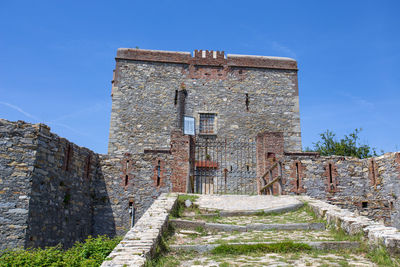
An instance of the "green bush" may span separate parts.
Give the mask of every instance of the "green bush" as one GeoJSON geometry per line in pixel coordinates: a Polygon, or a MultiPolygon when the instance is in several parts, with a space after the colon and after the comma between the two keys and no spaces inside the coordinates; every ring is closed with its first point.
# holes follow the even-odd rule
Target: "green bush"
{"type": "Polygon", "coordinates": [[[112,239],[105,236],[98,236],[96,239],[90,236],[83,242],[76,242],[73,247],[64,251],[60,245],[53,247],[48,247],[44,249],[39,248],[31,249],[19,249],[2,251],[0,257],[0,267],[29,266],[50,266],[54,267],[61,266],[100,266],[107,256],[120,241],[121,237],[112,238],[112,239]]]}
{"type": "Polygon", "coordinates": [[[373,157],[378,155],[375,149],[366,144],[359,144],[359,134],[362,129],[359,129],[355,129],[354,132],[344,136],[344,138],[337,140],[336,136],[333,132],[328,130],[324,133],[320,134],[321,140],[313,144],[313,149],[308,147],[304,150],[319,152],[323,156],[337,155],[342,156],[348,156],[357,157],[362,159],[364,158],[373,157]]]}

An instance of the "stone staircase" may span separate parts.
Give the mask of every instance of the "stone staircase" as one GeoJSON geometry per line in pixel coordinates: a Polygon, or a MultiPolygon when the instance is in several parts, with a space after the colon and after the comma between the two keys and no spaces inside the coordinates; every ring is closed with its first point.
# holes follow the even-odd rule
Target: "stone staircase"
{"type": "Polygon", "coordinates": [[[278,197],[268,196],[208,196],[203,195],[191,197],[187,200],[185,209],[178,214],[178,218],[170,218],[169,222],[173,229],[165,241],[168,250],[148,263],[149,266],[378,266],[367,257],[368,250],[360,234],[351,236],[333,227],[327,227],[326,222],[318,218],[310,206],[293,197],[283,196],[278,197]]]}
{"type": "Polygon", "coordinates": [[[103,263],[102,267],[149,266],[310,266],[400,266],[400,233],[398,229],[384,225],[322,201],[303,196],[277,196],[265,195],[261,196],[219,195],[190,195],[162,194],[125,236],[103,263]]]}

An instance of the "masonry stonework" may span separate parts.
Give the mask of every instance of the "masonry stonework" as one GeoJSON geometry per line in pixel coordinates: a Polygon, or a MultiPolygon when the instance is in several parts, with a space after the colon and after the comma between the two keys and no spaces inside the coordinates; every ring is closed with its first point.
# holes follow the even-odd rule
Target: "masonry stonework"
{"type": "Polygon", "coordinates": [[[303,194],[347,208],[400,229],[400,153],[390,153],[371,159],[359,159],[339,156],[323,157],[317,153],[301,152],[301,141],[297,73],[297,63],[294,59],[258,56],[228,55],[221,51],[196,50],[193,55],[187,52],[174,52],[132,49],[118,49],[112,87],[112,106],[108,155],[102,155],[74,144],[50,132],[50,128],[43,124],[29,124],[22,121],[14,122],[0,119],[0,249],[20,247],[41,247],[61,244],[66,247],[91,235],[125,235],[161,194],[162,204],[170,192],[198,192],[208,188],[208,193],[259,193],[261,188],[274,177],[281,176],[280,184],[276,183],[271,190],[272,194],[303,194]],[[184,115],[196,118],[195,136],[185,135],[182,128],[184,115]],[[221,185],[213,176],[203,184],[196,179],[198,169],[210,176],[219,174],[221,185]],[[277,166],[261,185],[260,178],[273,166],[277,166]]]}
{"type": "Polygon", "coordinates": [[[118,49],[115,76],[113,83],[112,109],[109,144],[109,154],[139,153],[146,149],[168,149],[171,141],[170,134],[178,125],[176,95],[183,87],[186,91],[184,115],[195,117],[199,131],[200,114],[205,113],[214,114],[216,118],[215,133],[218,137],[236,139],[242,137],[255,138],[258,133],[265,131],[284,133],[286,151],[301,151],[301,145],[297,78],[297,63],[293,59],[253,56],[229,55],[225,57],[223,52],[211,51],[195,51],[194,57],[185,52],[171,52],[134,49],[118,49]]]}
{"type": "Polygon", "coordinates": [[[399,173],[396,161],[397,153],[387,153],[384,155],[370,159],[360,159],[348,157],[336,156],[325,157],[298,153],[298,156],[289,153],[285,156],[284,163],[284,176],[291,177],[287,181],[285,187],[290,190],[295,182],[295,178],[293,175],[293,164],[300,162],[302,166],[302,182],[304,190],[304,194],[319,199],[327,200],[331,203],[344,207],[351,210],[356,210],[361,214],[395,227],[400,228],[399,221],[399,213],[400,181],[398,178],[399,173]],[[379,182],[375,183],[371,183],[371,161],[375,163],[376,176],[379,176],[379,182]],[[331,164],[331,170],[328,169],[331,164]]]}

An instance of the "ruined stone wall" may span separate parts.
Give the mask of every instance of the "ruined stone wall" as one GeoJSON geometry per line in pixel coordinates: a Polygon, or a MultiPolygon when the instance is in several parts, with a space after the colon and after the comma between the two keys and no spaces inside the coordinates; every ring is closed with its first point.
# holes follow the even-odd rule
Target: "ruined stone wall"
{"type": "Polygon", "coordinates": [[[91,181],[96,178],[97,155],[85,148],[80,147],[63,138],[51,133],[49,128],[43,125],[37,133],[37,140],[38,146],[36,154],[36,159],[32,176],[32,185],[30,194],[28,228],[27,229],[27,246],[34,247],[52,246],[60,243],[67,247],[71,246],[76,241],[80,241],[84,239],[92,233],[93,194],[91,188],[91,181]]]}
{"type": "Polygon", "coordinates": [[[323,157],[297,154],[286,155],[283,171],[285,179],[284,184],[286,193],[291,194],[303,194],[320,199],[324,199],[330,202],[358,212],[379,221],[383,221],[387,225],[392,225],[400,229],[399,219],[400,207],[400,188],[399,153],[388,153],[379,157],[368,159],[361,159],[337,156],[323,157]]]}
{"type": "Polygon", "coordinates": [[[32,181],[31,176],[35,164],[37,144],[36,134],[38,128],[20,121],[13,123],[0,118],[0,250],[10,247],[23,247],[25,244],[25,236],[28,218],[30,194],[32,181]]]}
{"type": "MultiPolygon", "coordinates": [[[[68,247],[92,234],[102,234],[106,232],[112,232],[112,226],[105,224],[95,229],[92,227],[95,213],[99,207],[107,207],[108,199],[103,203],[96,196],[97,192],[105,192],[104,180],[100,174],[98,155],[88,149],[80,147],[52,133],[46,125],[40,124],[31,125],[21,121],[15,122],[0,120],[0,216],[0,240],[1,248],[26,247],[41,247],[61,244],[68,247]]],[[[101,224],[102,219],[97,218],[101,224]]],[[[111,217],[109,224],[113,222],[111,217]]]]}
{"type": "Polygon", "coordinates": [[[170,145],[170,133],[178,126],[178,92],[186,89],[185,108],[185,115],[196,117],[198,131],[200,113],[212,113],[216,115],[215,132],[219,137],[236,138],[255,138],[260,131],[284,132],[285,151],[301,151],[301,145],[297,77],[297,64],[294,59],[230,55],[226,57],[214,51],[196,51],[194,57],[185,52],[168,52],[133,49],[119,49],[118,52],[112,94],[112,109],[109,144],[109,153],[120,155],[127,153],[141,153],[146,149],[168,149],[170,145]]]}

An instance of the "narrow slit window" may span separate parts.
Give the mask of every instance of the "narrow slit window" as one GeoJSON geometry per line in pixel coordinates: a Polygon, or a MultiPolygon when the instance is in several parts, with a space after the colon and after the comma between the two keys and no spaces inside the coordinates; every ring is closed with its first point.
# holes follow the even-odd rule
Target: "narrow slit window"
{"type": "Polygon", "coordinates": [[[246,95],[246,101],[245,102],[246,106],[246,110],[249,111],[249,94],[248,93],[244,94],[246,95]]]}
{"type": "Polygon", "coordinates": [[[178,90],[175,90],[174,104],[176,106],[177,105],[178,97],[178,90]]]}
{"type": "Polygon", "coordinates": [[[128,184],[129,179],[128,175],[125,175],[124,184],[124,186],[127,186],[128,184]]]}
{"type": "Polygon", "coordinates": [[[298,190],[300,186],[300,182],[299,171],[299,165],[297,161],[296,163],[296,189],[298,190]]]}
{"type": "Polygon", "coordinates": [[[373,159],[371,162],[371,168],[372,184],[375,185],[376,185],[376,180],[375,167],[375,163],[373,159]]]}
{"type": "Polygon", "coordinates": [[[158,161],[157,170],[157,183],[156,181],[157,187],[160,186],[160,182],[161,178],[160,175],[161,177],[161,171],[160,160],[158,161]]]}
{"type": "Polygon", "coordinates": [[[332,168],[332,164],[330,162],[328,166],[329,170],[329,183],[332,184],[333,184],[332,168]]]}

